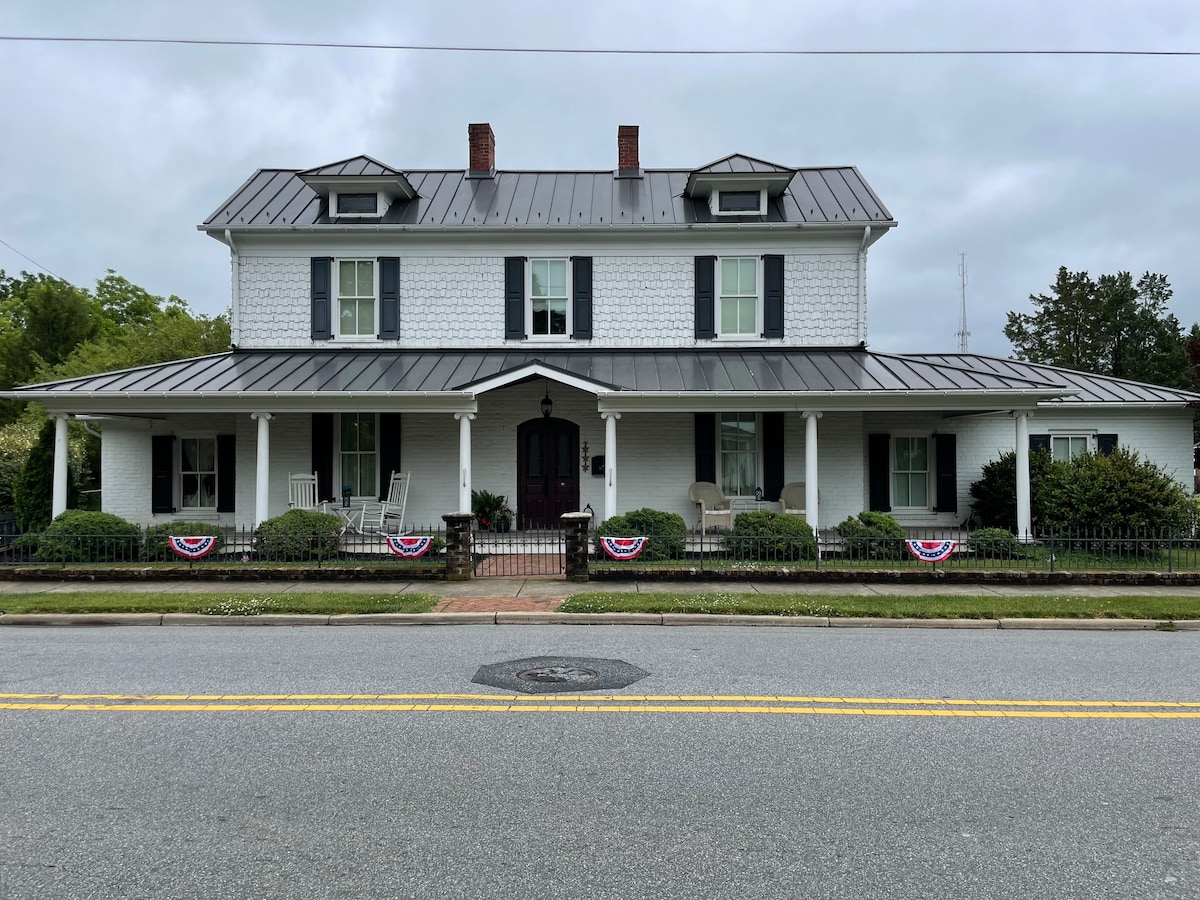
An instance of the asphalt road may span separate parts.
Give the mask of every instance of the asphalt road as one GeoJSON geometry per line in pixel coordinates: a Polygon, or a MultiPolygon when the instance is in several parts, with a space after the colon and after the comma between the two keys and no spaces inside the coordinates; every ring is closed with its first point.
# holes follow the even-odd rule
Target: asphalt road
{"type": "Polygon", "coordinates": [[[1200,898],[1200,633],[950,632],[932,630],[460,626],[397,628],[12,628],[0,634],[0,708],[0,724],[0,898],[467,897],[1200,898]],[[629,687],[598,695],[649,700],[516,695],[470,683],[479,665],[556,655],[623,660],[651,673],[629,687]]]}

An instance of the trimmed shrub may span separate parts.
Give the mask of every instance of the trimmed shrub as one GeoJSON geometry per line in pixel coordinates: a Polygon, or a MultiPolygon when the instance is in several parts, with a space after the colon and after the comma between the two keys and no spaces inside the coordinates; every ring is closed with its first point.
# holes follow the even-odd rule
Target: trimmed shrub
{"type": "Polygon", "coordinates": [[[1016,537],[1006,529],[998,528],[982,528],[970,534],[967,543],[967,547],[981,558],[993,560],[1010,560],[1019,557],[1019,545],[1016,537]]]}
{"type": "Polygon", "coordinates": [[[221,550],[225,544],[223,531],[219,526],[208,522],[172,522],[151,526],[146,530],[142,551],[142,559],[146,561],[184,561],[172,550],[167,537],[174,536],[188,537],[197,536],[212,536],[217,537],[216,545],[210,553],[215,553],[221,550]]]}
{"type": "Polygon", "coordinates": [[[1053,529],[1125,532],[1177,529],[1186,525],[1190,516],[1190,495],[1163,469],[1126,448],[1117,448],[1108,455],[1080,454],[1050,472],[1043,525],[1053,529]]]}
{"type": "Polygon", "coordinates": [[[906,532],[892,516],[881,512],[865,511],[854,517],[847,518],[834,529],[844,540],[846,557],[853,559],[897,559],[903,557],[906,532]]]}
{"type": "Polygon", "coordinates": [[[816,559],[816,542],[812,528],[799,516],[771,511],[753,511],[737,514],[726,544],[731,556],[738,559],[756,560],[781,563],[816,559]]]}
{"type": "Polygon", "coordinates": [[[40,560],[48,562],[111,562],[136,560],[142,535],[138,527],[115,515],[96,511],[66,510],[55,519],[41,532],[36,551],[40,560]]]}
{"type": "MultiPolygon", "coordinates": [[[[983,466],[980,479],[969,486],[972,516],[983,528],[1001,528],[1015,533],[1017,526],[1016,491],[1016,453],[1010,451],[983,466]]],[[[1063,464],[1054,462],[1048,452],[1041,450],[1029,454],[1032,522],[1041,522],[1046,508],[1046,498],[1052,471],[1063,464]]]]}
{"type": "Polygon", "coordinates": [[[336,514],[294,509],[282,515],[265,521],[254,530],[254,549],[259,560],[281,562],[307,561],[334,558],[338,552],[342,521],[336,514]]]}
{"type": "MultiPolygon", "coordinates": [[[[683,518],[678,514],[646,508],[642,508],[625,514],[611,517],[597,527],[597,536],[622,537],[647,536],[649,540],[638,559],[645,561],[658,561],[683,558],[687,528],[683,518]]],[[[594,542],[596,554],[601,557],[603,553],[598,540],[594,542]]]]}

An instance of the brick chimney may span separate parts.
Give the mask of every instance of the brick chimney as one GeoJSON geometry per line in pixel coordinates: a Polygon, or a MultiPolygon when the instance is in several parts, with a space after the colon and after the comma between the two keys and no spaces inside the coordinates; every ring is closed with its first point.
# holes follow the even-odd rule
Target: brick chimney
{"type": "Polygon", "coordinates": [[[491,177],[495,171],[495,136],[489,123],[478,123],[468,125],[469,141],[469,177],[491,177]]]}
{"type": "Polygon", "coordinates": [[[626,176],[639,176],[641,172],[638,141],[639,125],[620,125],[618,129],[617,141],[618,145],[618,174],[626,176]]]}

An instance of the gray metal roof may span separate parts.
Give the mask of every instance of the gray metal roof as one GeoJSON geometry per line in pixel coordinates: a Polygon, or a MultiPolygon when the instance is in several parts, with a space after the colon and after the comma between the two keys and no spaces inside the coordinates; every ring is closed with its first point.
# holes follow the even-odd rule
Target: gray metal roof
{"type": "MultiPolygon", "coordinates": [[[[395,203],[381,219],[368,219],[371,228],[377,224],[441,227],[523,226],[561,228],[753,222],[834,225],[895,225],[893,218],[854,166],[799,169],[782,195],[769,198],[766,216],[712,216],[706,201],[683,196],[691,170],[646,170],[641,178],[619,178],[615,172],[501,171],[492,178],[469,178],[465,170],[423,170],[402,172],[419,196],[411,201],[395,203]]],[[[366,224],[359,220],[329,218],[327,203],[291,169],[260,169],[199,227],[215,231],[253,227],[282,227],[330,224],[366,224]]]]}
{"type": "Polygon", "coordinates": [[[930,363],[960,367],[975,372],[1005,377],[1025,378],[1032,380],[1051,379],[1077,391],[1074,395],[1062,397],[1061,402],[1069,404],[1116,403],[1146,404],[1151,403],[1200,403],[1200,394],[1108,376],[1088,373],[1042,364],[976,354],[903,354],[907,358],[930,363]]]}
{"type": "Polygon", "coordinates": [[[378,176],[401,175],[400,171],[381,163],[365,154],[303,171],[297,174],[312,176],[378,176]]]}
{"type": "Polygon", "coordinates": [[[12,392],[19,397],[50,392],[62,397],[176,394],[182,402],[197,394],[314,394],[347,392],[364,395],[387,393],[469,391],[482,381],[535,364],[586,380],[601,390],[645,392],[895,392],[914,393],[1035,391],[1056,396],[1066,385],[1046,372],[1031,376],[856,349],[730,349],[712,350],[352,350],[238,351],[25,387],[12,392]]]}
{"type": "Polygon", "coordinates": [[[693,174],[724,174],[729,173],[790,174],[795,170],[762,160],[740,154],[732,154],[693,171],[693,174]]]}

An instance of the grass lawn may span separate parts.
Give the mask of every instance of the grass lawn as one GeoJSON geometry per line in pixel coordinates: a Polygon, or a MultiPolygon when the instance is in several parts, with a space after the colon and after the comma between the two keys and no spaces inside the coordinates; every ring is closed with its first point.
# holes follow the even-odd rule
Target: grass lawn
{"type": "Polygon", "coordinates": [[[592,592],[571,595],[560,609],[564,612],[584,613],[607,612],[700,613],[842,617],[925,618],[1022,618],[1026,617],[1192,619],[1200,618],[1200,596],[1177,596],[1078,597],[1057,595],[964,597],[933,594],[915,597],[772,594],[671,592],[647,594],[607,592],[592,592]]]}
{"type": "Polygon", "coordinates": [[[431,594],[352,594],[329,591],[316,593],[181,593],[89,592],[28,595],[0,595],[0,613],[113,613],[117,612],[194,613],[217,615],[252,615],[274,613],[346,614],[353,613],[422,613],[431,611],[440,598],[431,594]]]}

